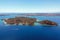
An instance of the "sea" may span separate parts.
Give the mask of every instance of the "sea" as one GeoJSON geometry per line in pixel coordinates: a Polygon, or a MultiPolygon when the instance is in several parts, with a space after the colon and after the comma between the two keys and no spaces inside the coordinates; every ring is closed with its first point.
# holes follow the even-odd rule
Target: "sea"
{"type": "Polygon", "coordinates": [[[3,20],[1,19],[12,18],[13,18],[17,16],[23,16],[21,15],[14,15],[10,14],[12,15],[0,16],[0,40],[60,40],[60,16],[24,16],[27,17],[36,18],[36,19],[41,21],[44,20],[50,20],[55,22],[59,25],[58,26],[54,26],[50,27],[46,26],[48,27],[45,26],[45,27],[41,25],[40,25],[37,23],[36,22],[34,26],[24,25],[10,25],[4,24],[3,20]]]}

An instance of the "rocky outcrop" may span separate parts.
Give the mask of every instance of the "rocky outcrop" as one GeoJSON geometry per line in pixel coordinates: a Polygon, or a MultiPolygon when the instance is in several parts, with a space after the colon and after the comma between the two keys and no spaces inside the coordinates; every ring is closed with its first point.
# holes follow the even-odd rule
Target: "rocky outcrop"
{"type": "Polygon", "coordinates": [[[4,21],[8,24],[14,24],[19,25],[20,23],[24,25],[27,25],[25,24],[30,25],[34,25],[34,22],[36,22],[36,18],[32,18],[22,17],[16,17],[14,18],[4,19],[4,21]]]}
{"type": "Polygon", "coordinates": [[[58,24],[52,21],[48,20],[45,20],[38,22],[43,25],[45,24],[46,25],[57,26],[58,24]]]}
{"type": "Polygon", "coordinates": [[[20,25],[18,24],[27,25],[34,25],[35,22],[39,23],[43,25],[48,25],[55,26],[59,25],[57,23],[49,20],[37,21],[37,19],[35,18],[23,17],[14,17],[16,18],[12,18],[4,19],[4,22],[7,24],[14,25],[12,24],[20,25]]]}
{"type": "Polygon", "coordinates": [[[14,22],[13,18],[8,18],[10,19],[4,19],[4,22],[8,24],[14,24],[14,22]]]}

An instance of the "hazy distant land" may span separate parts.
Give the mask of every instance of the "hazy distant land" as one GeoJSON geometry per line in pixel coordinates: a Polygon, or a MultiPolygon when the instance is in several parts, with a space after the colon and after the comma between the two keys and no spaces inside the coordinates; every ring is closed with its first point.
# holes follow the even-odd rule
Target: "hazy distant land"
{"type": "Polygon", "coordinates": [[[0,16],[4,16],[11,15],[19,15],[30,16],[60,16],[60,13],[0,13],[0,16]]]}

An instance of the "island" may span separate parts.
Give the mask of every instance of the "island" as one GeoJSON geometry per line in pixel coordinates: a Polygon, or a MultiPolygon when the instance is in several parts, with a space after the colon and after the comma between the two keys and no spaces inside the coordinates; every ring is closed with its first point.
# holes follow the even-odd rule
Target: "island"
{"type": "Polygon", "coordinates": [[[48,20],[45,20],[38,22],[44,26],[57,26],[59,25],[55,22],[48,20]]]}
{"type": "Polygon", "coordinates": [[[49,20],[45,20],[37,21],[37,19],[36,18],[24,17],[14,17],[16,18],[12,18],[4,19],[4,23],[6,24],[15,25],[13,24],[18,25],[20,24],[25,25],[34,25],[34,23],[38,23],[44,26],[57,26],[59,25],[55,22],[49,20]]]}
{"type": "Polygon", "coordinates": [[[18,24],[27,25],[34,25],[34,22],[36,22],[36,18],[32,18],[24,17],[14,17],[16,18],[12,18],[4,19],[4,22],[7,24],[14,25],[12,24],[20,25],[18,24]]]}

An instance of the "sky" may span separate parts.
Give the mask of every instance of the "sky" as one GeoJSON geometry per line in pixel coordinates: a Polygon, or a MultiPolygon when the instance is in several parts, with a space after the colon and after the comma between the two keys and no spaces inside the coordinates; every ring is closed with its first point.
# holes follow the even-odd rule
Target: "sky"
{"type": "Polygon", "coordinates": [[[0,0],[0,13],[49,13],[60,12],[60,0],[0,0]]]}

